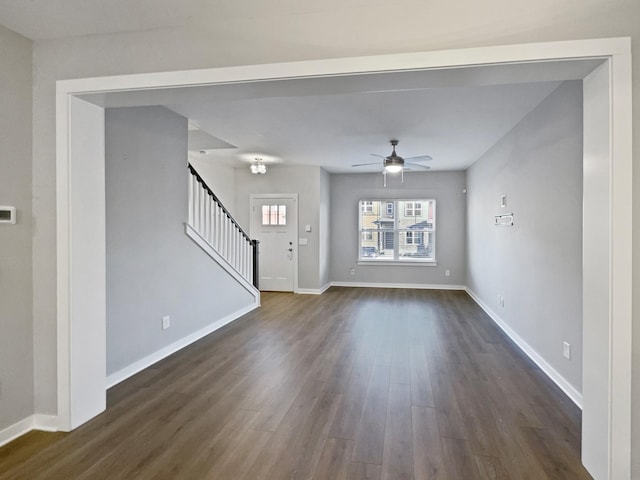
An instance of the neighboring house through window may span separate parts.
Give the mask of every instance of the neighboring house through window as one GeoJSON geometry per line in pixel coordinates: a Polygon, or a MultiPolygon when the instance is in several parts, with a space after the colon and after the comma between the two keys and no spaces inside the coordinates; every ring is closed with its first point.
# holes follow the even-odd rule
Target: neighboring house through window
{"type": "Polygon", "coordinates": [[[369,262],[394,262],[401,263],[414,262],[427,264],[435,262],[435,199],[414,199],[408,200],[388,199],[386,200],[361,200],[359,204],[359,260],[369,262]]]}

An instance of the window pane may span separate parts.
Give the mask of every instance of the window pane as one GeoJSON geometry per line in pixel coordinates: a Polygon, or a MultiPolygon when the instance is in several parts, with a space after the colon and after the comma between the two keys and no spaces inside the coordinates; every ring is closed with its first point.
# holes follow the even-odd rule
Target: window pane
{"type": "Polygon", "coordinates": [[[286,205],[279,205],[278,208],[278,225],[286,225],[286,205]]]}
{"type": "Polygon", "coordinates": [[[286,205],[262,205],[262,225],[287,225],[286,212],[286,205]]]}
{"type": "Polygon", "coordinates": [[[361,204],[361,211],[364,213],[374,213],[374,202],[372,201],[362,201],[361,204]]]}
{"type": "Polygon", "coordinates": [[[384,200],[361,200],[359,204],[359,225],[360,229],[359,242],[359,258],[369,260],[392,260],[401,261],[405,260],[430,261],[435,261],[435,199],[422,199],[398,200],[386,199],[384,200]]]}
{"type": "Polygon", "coordinates": [[[420,259],[433,258],[433,239],[436,233],[427,231],[423,228],[419,228],[412,231],[407,231],[403,232],[406,240],[399,248],[399,255],[401,259],[420,259]]]}
{"type": "Polygon", "coordinates": [[[270,217],[269,224],[272,225],[277,225],[277,205],[270,205],[270,217]]]}

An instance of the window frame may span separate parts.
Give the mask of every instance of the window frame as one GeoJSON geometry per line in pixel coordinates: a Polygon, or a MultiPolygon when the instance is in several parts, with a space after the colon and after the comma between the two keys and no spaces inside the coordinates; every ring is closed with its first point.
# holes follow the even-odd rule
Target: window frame
{"type": "Polygon", "coordinates": [[[437,266],[436,247],[436,198],[406,199],[401,198],[387,199],[369,199],[358,200],[358,232],[357,265],[396,265],[419,266],[437,266]],[[393,228],[363,228],[363,215],[370,215],[376,212],[375,202],[378,202],[378,218],[383,219],[389,210],[390,203],[394,213],[400,212],[407,213],[407,203],[411,204],[409,211],[412,215],[404,215],[404,219],[427,216],[424,220],[428,222],[430,209],[432,213],[430,225],[424,229],[413,231],[405,226],[400,227],[401,215],[393,216],[393,228]],[[363,242],[375,241],[374,232],[382,231],[387,235],[392,232],[393,242],[393,257],[378,257],[375,253],[371,254],[369,250],[375,248],[367,245],[363,245],[363,242]],[[426,237],[430,243],[431,255],[426,258],[411,258],[400,252],[403,246],[411,247],[423,245],[426,237]],[[414,215],[416,211],[415,204],[419,204],[418,215],[414,215]],[[411,236],[411,243],[407,243],[407,236],[411,236]],[[365,205],[369,207],[371,211],[365,211],[365,205]],[[363,255],[365,249],[370,253],[363,255]],[[402,204],[403,208],[399,208],[402,204]]]}

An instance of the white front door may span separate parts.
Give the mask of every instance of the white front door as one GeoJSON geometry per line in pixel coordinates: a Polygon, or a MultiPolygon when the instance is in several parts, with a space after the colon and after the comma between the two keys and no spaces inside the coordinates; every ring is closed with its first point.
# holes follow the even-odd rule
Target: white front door
{"type": "Polygon", "coordinates": [[[297,266],[297,195],[251,195],[251,237],[259,241],[259,283],[258,288],[263,291],[294,291],[294,278],[297,266]]]}

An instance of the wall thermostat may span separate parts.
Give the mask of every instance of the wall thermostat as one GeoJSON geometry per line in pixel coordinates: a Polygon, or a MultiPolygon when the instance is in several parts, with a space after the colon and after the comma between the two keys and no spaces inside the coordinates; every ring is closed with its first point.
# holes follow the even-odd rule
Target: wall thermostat
{"type": "Polygon", "coordinates": [[[11,206],[0,206],[0,223],[5,223],[16,224],[16,211],[15,207],[11,206]]]}

